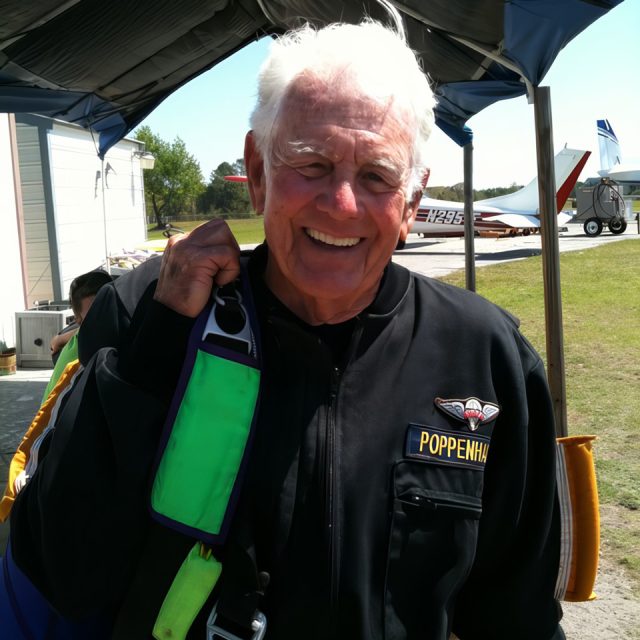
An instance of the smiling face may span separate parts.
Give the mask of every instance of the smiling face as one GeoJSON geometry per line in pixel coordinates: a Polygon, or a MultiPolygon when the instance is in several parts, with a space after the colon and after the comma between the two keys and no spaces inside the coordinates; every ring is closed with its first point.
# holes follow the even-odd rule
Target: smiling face
{"type": "Polygon", "coordinates": [[[412,133],[400,110],[360,96],[346,83],[330,86],[314,78],[305,77],[294,82],[282,103],[271,157],[267,171],[250,135],[247,140],[246,161],[253,203],[257,210],[264,212],[265,233],[270,252],[265,278],[268,286],[287,306],[309,323],[339,322],[355,315],[374,299],[385,267],[400,239],[405,239],[415,214],[419,198],[407,204],[404,191],[411,169],[412,133]]]}

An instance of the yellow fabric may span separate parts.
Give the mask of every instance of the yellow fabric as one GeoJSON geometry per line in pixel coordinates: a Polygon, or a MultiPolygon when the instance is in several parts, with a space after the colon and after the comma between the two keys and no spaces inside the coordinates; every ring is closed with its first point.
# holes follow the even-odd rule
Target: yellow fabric
{"type": "Polygon", "coordinates": [[[599,506],[593,447],[594,436],[572,436],[557,439],[563,450],[567,471],[568,485],[572,511],[572,554],[570,571],[564,600],[571,602],[593,600],[596,596],[593,592],[598,564],[600,537],[600,529],[599,506]]]}
{"type": "Polygon", "coordinates": [[[0,502],[0,522],[4,522],[9,515],[16,496],[14,485],[16,478],[25,469],[33,443],[41,434],[49,423],[53,409],[60,394],[68,385],[80,365],[79,360],[74,360],[67,365],[53,388],[31,423],[10,463],[8,481],[2,498],[0,502]]]}

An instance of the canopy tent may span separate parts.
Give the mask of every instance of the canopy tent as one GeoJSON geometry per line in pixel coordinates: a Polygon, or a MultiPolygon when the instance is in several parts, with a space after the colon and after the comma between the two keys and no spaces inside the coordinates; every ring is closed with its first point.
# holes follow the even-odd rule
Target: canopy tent
{"type": "MultiPolygon", "coordinates": [[[[171,92],[259,37],[283,31],[305,20],[319,25],[338,20],[357,21],[365,14],[385,21],[386,11],[373,0],[207,0],[139,0],[133,3],[123,0],[40,0],[31,4],[18,0],[4,1],[0,29],[0,110],[10,112],[30,112],[74,122],[100,133],[100,155],[131,130],[171,92]]],[[[417,52],[438,97],[437,124],[461,146],[470,141],[472,133],[464,126],[469,118],[497,100],[521,96],[541,81],[559,51],[577,34],[622,0],[407,0],[391,2],[404,16],[411,47],[417,52]]]]}
{"type": "MultiPolygon", "coordinates": [[[[75,122],[98,133],[100,157],[173,91],[259,37],[281,32],[304,21],[318,25],[342,20],[356,23],[364,14],[386,22],[388,13],[376,0],[144,0],[131,3],[125,0],[40,0],[35,4],[18,0],[5,0],[2,4],[0,30],[0,111],[30,112],[75,122]]],[[[566,435],[566,420],[557,237],[549,95],[536,89],[557,55],[570,40],[622,0],[387,0],[403,14],[410,45],[416,51],[437,95],[436,124],[465,150],[465,188],[467,273],[473,275],[473,221],[471,203],[471,131],[465,126],[469,118],[494,102],[527,94],[532,101],[536,96],[536,120],[547,325],[547,363],[559,432],[566,435]]],[[[466,280],[474,288],[473,277],[466,280]]]]}

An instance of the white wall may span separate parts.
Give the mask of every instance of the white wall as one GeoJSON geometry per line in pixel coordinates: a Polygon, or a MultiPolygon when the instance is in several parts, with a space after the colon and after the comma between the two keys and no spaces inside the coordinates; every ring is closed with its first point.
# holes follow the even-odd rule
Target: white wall
{"type": "Polygon", "coordinates": [[[9,131],[9,114],[0,113],[0,229],[2,230],[0,248],[0,338],[11,347],[15,346],[15,331],[14,312],[24,310],[23,280],[21,266],[14,182],[14,178],[9,131]]]}
{"type": "Polygon", "coordinates": [[[104,209],[101,171],[103,166],[97,155],[94,140],[86,130],[55,122],[48,135],[48,139],[58,256],[63,295],[66,297],[71,280],[78,275],[98,267],[104,262],[105,253],[119,253],[123,248],[132,249],[146,238],[143,184],[139,161],[132,153],[141,148],[137,143],[125,139],[110,149],[105,158],[104,209]],[[106,212],[106,246],[105,241],[105,216],[102,211],[106,212]]]}
{"type": "MultiPolygon", "coordinates": [[[[49,236],[43,194],[38,195],[38,218],[34,218],[33,190],[37,187],[42,191],[49,188],[44,184],[37,126],[17,124],[21,131],[34,137],[20,151],[20,163],[25,165],[23,184],[23,197],[30,198],[24,213],[26,252],[30,281],[27,286],[30,307],[35,300],[54,299],[53,274],[59,272],[62,297],[66,298],[71,280],[78,275],[98,267],[105,262],[105,243],[101,165],[91,133],[85,129],[53,121],[52,128],[46,132],[51,180],[52,204],[48,213],[53,215],[58,253],[51,258],[57,261],[58,269],[51,270],[48,250],[53,241],[49,236]]],[[[133,152],[142,148],[139,143],[125,139],[110,150],[105,159],[105,168],[109,166],[104,192],[107,234],[106,245],[109,253],[118,253],[124,248],[132,249],[146,238],[142,173],[139,159],[133,157],[133,152]]],[[[15,346],[15,311],[25,311],[24,293],[8,115],[0,112],[0,299],[0,338],[10,346],[15,346]]]]}

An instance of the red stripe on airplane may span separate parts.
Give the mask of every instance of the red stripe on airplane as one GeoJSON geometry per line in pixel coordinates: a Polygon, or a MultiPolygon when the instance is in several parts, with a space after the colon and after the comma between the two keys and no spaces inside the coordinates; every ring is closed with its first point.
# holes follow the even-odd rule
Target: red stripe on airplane
{"type": "Polygon", "coordinates": [[[591,153],[590,151],[585,151],[584,155],[559,189],[556,196],[557,212],[560,212],[564,206],[569,196],[571,191],[575,185],[579,176],[587,161],[591,153]]]}

